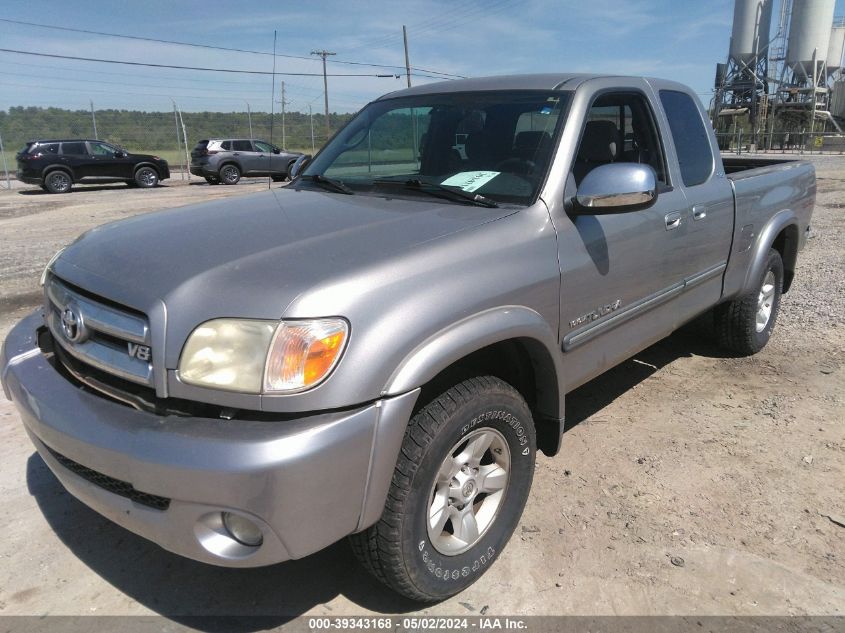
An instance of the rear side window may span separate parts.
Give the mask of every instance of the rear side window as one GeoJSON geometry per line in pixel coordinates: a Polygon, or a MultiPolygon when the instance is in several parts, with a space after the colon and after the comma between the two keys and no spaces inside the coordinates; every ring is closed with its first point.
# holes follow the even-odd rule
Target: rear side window
{"type": "Polygon", "coordinates": [[[84,142],[69,142],[67,143],[62,143],[62,154],[67,155],[87,155],[87,150],[84,142]]]}
{"type": "Polygon", "coordinates": [[[230,141],[222,141],[221,146],[222,150],[226,151],[230,151],[232,148],[232,142],[230,141]]]}
{"type": "Polygon", "coordinates": [[[236,140],[232,142],[232,149],[235,151],[244,151],[248,152],[253,151],[251,142],[247,140],[236,140]]]}
{"type": "Polygon", "coordinates": [[[30,147],[28,153],[33,155],[37,155],[58,154],[58,149],[59,145],[56,143],[51,143],[47,144],[37,144],[30,147]]]}
{"type": "Polygon", "coordinates": [[[713,156],[709,138],[698,107],[690,96],[682,92],[670,90],[660,90],[660,98],[668,120],[678,159],[683,182],[688,187],[701,184],[708,180],[713,170],[713,156]]]}

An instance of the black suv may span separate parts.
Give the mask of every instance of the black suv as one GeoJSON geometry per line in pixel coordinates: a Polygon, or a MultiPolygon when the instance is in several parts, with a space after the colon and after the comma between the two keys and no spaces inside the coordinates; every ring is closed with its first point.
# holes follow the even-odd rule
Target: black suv
{"type": "Polygon", "coordinates": [[[132,154],[117,146],[97,140],[42,140],[30,141],[17,155],[17,179],[28,184],[37,184],[50,193],[68,193],[74,183],[87,183],[124,181],[131,185],[147,188],[156,186],[159,181],[169,178],[170,174],[167,161],[156,156],[132,154]]]}

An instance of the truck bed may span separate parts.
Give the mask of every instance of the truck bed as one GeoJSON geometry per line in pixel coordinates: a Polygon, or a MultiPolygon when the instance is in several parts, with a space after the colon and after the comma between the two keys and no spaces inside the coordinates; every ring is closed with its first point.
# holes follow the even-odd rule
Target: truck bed
{"type": "Polygon", "coordinates": [[[801,160],[790,158],[774,158],[748,157],[724,156],[723,154],[722,159],[724,165],[725,173],[730,179],[736,179],[737,174],[741,174],[744,176],[747,171],[754,170],[791,163],[797,163],[801,160]]]}
{"type": "MultiPolygon", "coordinates": [[[[758,158],[723,158],[726,175],[733,188],[735,204],[735,217],[733,245],[724,279],[724,297],[731,297],[745,286],[755,257],[753,245],[759,242],[759,235],[762,230],[772,230],[785,224],[789,218],[796,218],[798,226],[796,230],[787,234],[789,240],[797,240],[799,251],[805,241],[816,193],[815,168],[811,163],[802,160],[758,158]]],[[[796,261],[793,257],[784,261],[785,274],[784,291],[788,291],[796,261]]]]}

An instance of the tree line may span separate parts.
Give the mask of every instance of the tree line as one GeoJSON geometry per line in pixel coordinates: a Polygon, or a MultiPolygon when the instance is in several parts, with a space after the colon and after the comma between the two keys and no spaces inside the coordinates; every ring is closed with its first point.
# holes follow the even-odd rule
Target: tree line
{"type": "MultiPolygon", "coordinates": [[[[16,106],[0,112],[0,131],[6,151],[18,151],[30,140],[52,138],[94,138],[94,118],[96,122],[97,138],[140,152],[178,150],[177,133],[181,136],[181,125],[176,122],[173,112],[154,112],[110,109],[96,110],[93,119],[90,111],[48,107],[16,106]]],[[[198,140],[210,138],[250,138],[250,116],[245,112],[207,112],[181,112],[189,147],[193,146],[198,140]]],[[[287,148],[311,150],[311,119],[307,113],[287,112],[285,116],[284,137],[287,148]]],[[[252,137],[270,141],[271,115],[266,112],[252,112],[252,137]]],[[[313,114],[313,129],[317,149],[326,139],[324,114],[313,114]]],[[[282,146],[282,115],[276,112],[273,116],[273,143],[282,146]]],[[[347,123],[353,114],[330,114],[331,133],[347,123]]]]}

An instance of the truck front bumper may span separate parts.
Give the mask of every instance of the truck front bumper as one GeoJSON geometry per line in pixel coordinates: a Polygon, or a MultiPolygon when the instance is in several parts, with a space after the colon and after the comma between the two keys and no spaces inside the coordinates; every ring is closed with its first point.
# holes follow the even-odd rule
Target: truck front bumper
{"type": "Polygon", "coordinates": [[[137,410],[79,388],[59,373],[37,344],[37,331],[43,321],[38,311],[21,321],[9,334],[0,353],[0,374],[6,396],[15,403],[26,429],[40,455],[69,492],[105,517],[177,554],[216,565],[248,568],[303,557],[377,521],[383,508],[392,472],[418,390],[342,411],[315,414],[284,421],[231,420],[157,415],[137,410]],[[258,546],[245,545],[232,537],[221,519],[224,511],[250,520],[261,532],[263,542],[258,546]]]}

